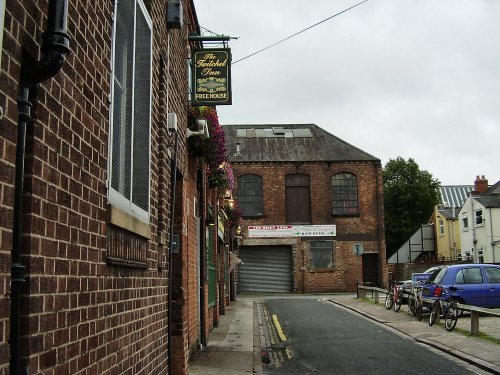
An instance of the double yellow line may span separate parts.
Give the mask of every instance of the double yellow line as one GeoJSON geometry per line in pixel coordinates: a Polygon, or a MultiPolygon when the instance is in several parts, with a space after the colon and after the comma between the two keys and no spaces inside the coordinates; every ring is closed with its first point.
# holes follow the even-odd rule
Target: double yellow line
{"type": "Polygon", "coordinates": [[[287,339],[284,333],[277,317],[277,315],[273,314],[272,317],[273,322],[276,328],[280,341],[284,342],[288,340],[287,339]]]}

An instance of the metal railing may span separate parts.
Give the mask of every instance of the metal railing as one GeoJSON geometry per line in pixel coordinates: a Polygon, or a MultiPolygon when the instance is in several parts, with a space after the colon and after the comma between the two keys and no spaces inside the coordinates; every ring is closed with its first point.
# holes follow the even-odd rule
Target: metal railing
{"type": "MultiPolygon", "coordinates": [[[[471,326],[470,333],[473,335],[477,335],[480,333],[479,328],[479,319],[480,315],[485,315],[500,318],[500,309],[492,309],[462,304],[458,303],[457,306],[460,310],[470,312],[471,326]]],[[[371,297],[376,305],[380,303],[380,294],[386,295],[390,292],[388,290],[382,288],[358,285],[358,294],[359,298],[366,299],[367,297],[367,293],[371,291],[372,295],[371,297]]],[[[422,298],[423,303],[428,305],[432,305],[435,300],[423,297],[422,298]]]]}

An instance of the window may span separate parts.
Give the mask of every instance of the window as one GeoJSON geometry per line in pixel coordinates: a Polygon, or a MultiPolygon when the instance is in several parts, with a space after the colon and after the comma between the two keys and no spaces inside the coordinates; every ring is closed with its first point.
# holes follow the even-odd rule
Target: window
{"type": "Polygon", "coordinates": [[[333,215],[359,215],[357,179],[355,175],[348,173],[339,173],[332,177],[333,207],[333,215]]]}
{"type": "Polygon", "coordinates": [[[485,267],[484,269],[486,273],[488,281],[491,284],[500,284],[500,268],[489,267],[485,267]]]}
{"type": "Polygon", "coordinates": [[[480,268],[467,268],[460,270],[457,274],[455,278],[455,282],[458,284],[481,284],[483,281],[481,272],[480,268]]]}
{"type": "Polygon", "coordinates": [[[475,220],[476,226],[484,225],[483,224],[483,214],[482,209],[480,209],[475,211],[475,220]]]}
{"type": "Polygon", "coordinates": [[[252,174],[249,174],[238,177],[237,182],[237,199],[239,208],[241,209],[244,217],[263,216],[263,180],[260,176],[252,174]]]}
{"type": "Polygon", "coordinates": [[[462,214],[462,224],[463,230],[468,230],[468,215],[466,212],[462,214]]]}
{"type": "MultiPolygon", "coordinates": [[[[3,41],[4,25],[4,20],[5,10],[6,0],[0,0],[0,71],[1,69],[1,61],[3,41]]],[[[3,109],[4,108],[0,107],[0,120],[3,116],[3,109]]]]}
{"type": "Polygon", "coordinates": [[[6,0],[0,0],[0,70],[1,68],[1,53],[3,44],[3,40],[4,22],[5,10],[6,0]]]}
{"type": "Polygon", "coordinates": [[[445,229],[444,220],[440,219],[439,221],[440,235],[443,236],[444,236],[445,233],[445,229]]]}
{"type": "Polygon", "coordinates": [[[291,174],[286,176],[285,181],[286,218],[288,224],[310,224],[311,220],[310,203],[310,179],[309,175],[303,174],[291,174]]]}
{"type": "Polygon", "coordinates": [[[310,241],[310,266],[312,269],[325,268],[333,268],[333,257],[334,241],[310,241]]]}
{"type": "Polygon", "coordinates": [[[110,178],[109,195],[110,203],[145,222],[149,221],[150,171],[151,85],[152,75],[152,24],[142,0],[125,0],[117,2],[115,14],[113,53],[112,94],[112,111],[111,124],[109,174],[110,178]]]}

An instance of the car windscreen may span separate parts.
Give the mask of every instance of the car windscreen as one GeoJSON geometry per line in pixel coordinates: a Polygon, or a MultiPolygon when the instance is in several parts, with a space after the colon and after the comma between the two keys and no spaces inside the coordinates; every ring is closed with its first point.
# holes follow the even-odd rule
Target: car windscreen
{"type": "Polygon", "coordinates": [[[429,278],[428,281],[433,283],[438,284],[442,281],[447,271],[447,268],[441,268],[441,269],[434,271],[429,278]]]}

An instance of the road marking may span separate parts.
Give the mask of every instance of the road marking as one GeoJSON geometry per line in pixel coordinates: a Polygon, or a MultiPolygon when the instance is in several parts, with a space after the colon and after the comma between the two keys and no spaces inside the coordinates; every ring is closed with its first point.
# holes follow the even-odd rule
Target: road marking
{"type": "Polygon", "coordinates": [[[276,315],[274,314],[273,313],[272,318],[274,323],[279,337],[282,342],[288,341],[282,329],[278,319],[276,315]]]}

